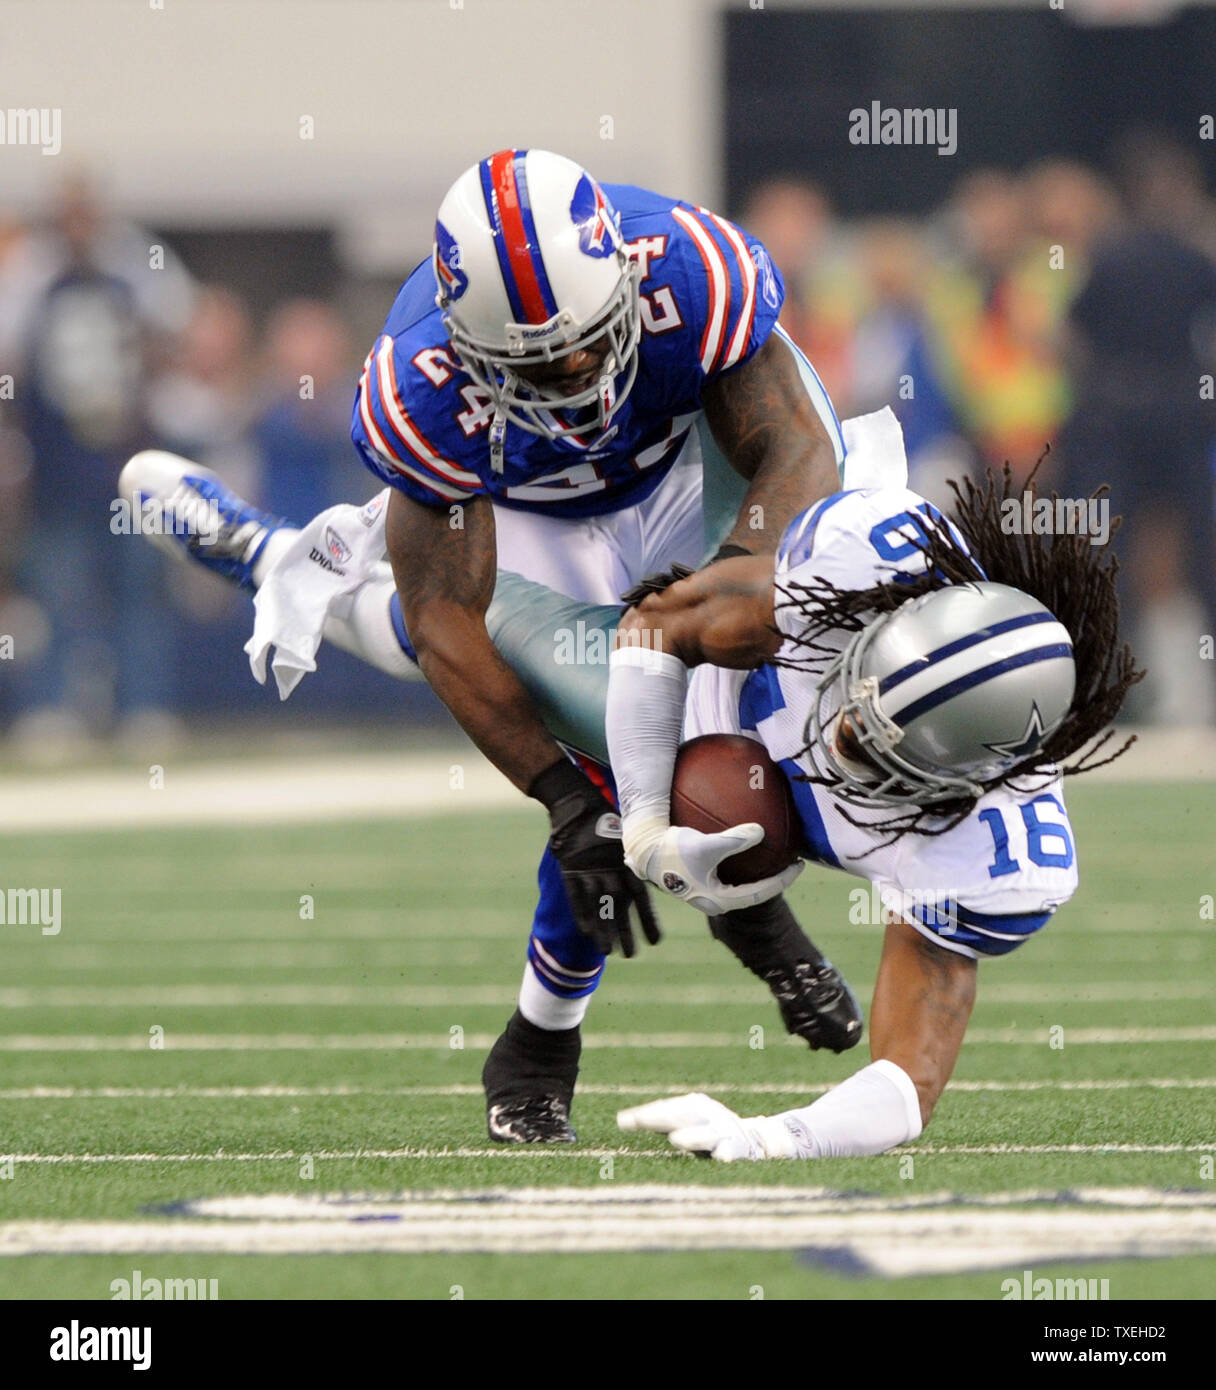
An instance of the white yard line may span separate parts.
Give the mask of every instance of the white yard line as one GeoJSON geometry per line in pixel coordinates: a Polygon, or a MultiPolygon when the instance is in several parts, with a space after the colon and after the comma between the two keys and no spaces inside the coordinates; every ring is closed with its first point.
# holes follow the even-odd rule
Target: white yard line
{"type": "MultiPolygon", "coordinates": [[[[196,1152],[174,1153],[139,1152],[125,1153],[17,1153],[0,1156],[15,1163],[42,1166],[78,1165],[297,1162],[308,1157],[314,1161],[425,1160],[484,1158],[563,1158],[574,1159],[629,1158],[689,1158],[671,1147],[642,1149],[623,1147],[581,1148],[577,1146],[505,1145],[489,1147],[404,1147],[389,1149],[316,1150],[294,1149],[248,1152],[196,1152]]],[[[1206,1144],[1131,1144],[1125,1143],[1049,1145],[909,1145],[890,1151],[894,1155],[950,1156],[1051,1155],[1067,1154],[1108,1155],[1158,1155],[1212,1152],[1216,1147],[1216,1139],[1206,1144]]]]}
{"type": "Polygon", "coordinates": [[[1011,1144],[977,1145],[907,1146],[891,1151],[898,1154],[994,1156],[1006,1154],[1017,1155],[1054,1154],[1145,1154],[1208,1153],[1216,1150],[1216,1138],[1209,1142],[1194,1144],[1137,1144],[1119,1143],[1103,1144],[1025,1145],[1011,1144]]]}
{"type": "Polygon", "coordinates": [[[296,1162],[305,1158],[322,1161],[437,1159],[530,1156],[541,1158],[580,1157],[589,1159],[632,1156],[666,1158],[686,1156],[671,1148],[635,1149],[622,1147],[588,1148],[566,1145],[504,1145],[489,1147],[404,1147],[388,1149],[369,1148],[344,1150],[279,1150],[248,1152],[232,1151],[161,1153],[152,1152],[110,1153],[18,1153],[0,1156],[15,1163],[45,1166],[133,1164],[147,1164],[296,1162]]]}
{"type": "MultiPolygon", "coordinates": [[[[170,1026],[163,1036],[163,1051],[220,1051],[399,1050],[403,1049],[454,1050],[449,1033],[296,1034],[176,1033],[170,1026]]],[[[1109,1029],[1065,1027],[1061,1036],[1046,1028],[981,1028],[968,1031],[968,1045],[1044,1045],[1054,1042],[1069,1046],[1096,1046],[1207,1042],[1216,1041],[1216,1025],[1207,1026],[1109,1029]]],[[[720,1049],[750,1047],[748,1030],[732,1033],[682,1032],[658,1033],[591,1034],[583,1041],[586,1048],[625,1050],[720,1049]]],[[[149,1035],[103,1035],[82,1033],[62,1035],[0,1034],[0,1052],[126,1052],[152,1050],[149,1035]]],[[[489,1049],[497,1038],[495,1033],[465,1033],[460,1042],[469,1050],[489,1049]]],[[[779,1035],[774,1027],[771,1046],[805,1046],[799,1039],[779,1035]]]]}
{"type": "MultiPolygon", "coordinates": [[[[0,1009],[176,1007],[238,1008],[270,1006],[307,1007],[354,1006],[374,1007],[451,1008],[513,1005],[519,988],[507,985],[447,985],[267,984],[149,984],[113,986],[35,986],[0,988],[0,1009]]],[[[1206,980],[1091,983],[1072,985],[997,984],[980,988],[979,1004],[1091,1003],[1207,999],[1213,988],[1206,980]]],[[[762,985],[744,983],[732,986],[662,985],[618,985],[614,980],[607,990],[612,1003],[675,1006],[755,1005],[767,998],[762,985]]]]}
{"type": "MultiPolygon", "coordinates": [[[[444,1085],[414,1085],[395,1087],[380,1087],[351,1084],[308,1086],[273,1084],[254,1086],[105,1087],[43,1086],[0,1089],[0,1101],[42,1100],[247,1099],[374,1097],[396,1097],[401,1098],[482,1096],[483,1088],[478,1084],[455,1083],[444,1085]]],[[[1216,1089],[1216,1078],[1101,1079],[1008,1081],[1004,1080],[953,1080],[949,1092],[969,1093],[1100,1092],[1139,1090],[1175,1090],[1216,1089]]],[[[769,1082],[748,1083],[705,1081],[693,1083],[631,1085],[587,1082],[578,1087],[581,1096],[662,1096],[682,1094],[691,1087],[713,1094],[819,1095],[833,1088],[828,1084],[769,1082]]]]}

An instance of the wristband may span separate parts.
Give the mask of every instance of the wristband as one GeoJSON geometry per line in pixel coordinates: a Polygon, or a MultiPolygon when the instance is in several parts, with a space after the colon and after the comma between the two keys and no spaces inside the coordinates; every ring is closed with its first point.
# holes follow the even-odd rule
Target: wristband
{"type": "Polygon", "coordinates": [[[707,563],[706,567],[721,560],[745,556],[750,556],[754,553],[736,544],[722,544],[707,563]]]}
{"type": "Polygon", "coordinates": [[[528,786],[526,794],[542,803],[550,811],[560,801],[572,795],[590,801],[589,793],[600,795],[591,782],[567,758],[563,758],[536,776],[528,786]]]}

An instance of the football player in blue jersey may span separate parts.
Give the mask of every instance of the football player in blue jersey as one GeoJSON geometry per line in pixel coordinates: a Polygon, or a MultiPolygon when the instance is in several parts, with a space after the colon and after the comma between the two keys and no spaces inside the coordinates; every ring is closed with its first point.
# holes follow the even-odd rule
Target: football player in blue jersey
{"type": "MultiPolygon", "coordinates": [[[[484,158],[457,180],[439,207],[432,257],[406,280],[364,364],[353,409],[352,437],[364,462],[391,490],[382,526],[397,589],[391,604],[395,649],[373,658],[393,669],[406,652],[481,750],[515,785],[548,808],[551,828],[518,1008],[488,1060],[485,1073],[490,1134],[501,1141],[572,1141],[569,1107],[578,1067],[581,1023],[610,949],[634,954],[634,916],[652,944],[660,934],[644,886],[625,866],[611,782],[550,730],[536,692],[499,653],[486,622],[503,571],[575,600],[605,606],[651,574],[749,554],[770,556],[791,518],[837,488],[845,449],[840,425],[817,376],[778,325],[784,285],[760,242],[705,208],[624,185],[599,186],[577,163],[545,151],[511,149],[484,158]]],[[[849,1047],[860,1037],[860,1011],[838,974],[799,929],[752,958],[788,1020],[814,1046],[849,1047]]],[[[287,533],[189,466],[165,484],[177,507],[220,505],[226,517],[226,544],[192,553],[248,587],[256,586],[287,533]]],[[[378,615],[349,645],[366,655],[378,638],[378,615]]],[[[743,911],[759,890],[740,889],[733,904],[743,911]]]]}
{"type": "MultiPolygon", "coordinates": [[[[720,451],[748,487],[714,558],[771,553],[792,516],[836,488],[844,449],[837,420],[818,381],[777,327],[783,286],[762,245],[713,212],[630,186],[600,186],[579,165],[547,151],[506,149],[480,161],[457,180],[438,209],[432,261],[407,279],[363,368],[353,415],[353,439],[366,464],[393,489],[386,517],[387,552],[397,582],[402,629],[428,682],[481,750],[517,787],[546,806],[552,821],[519,1008],[485,1066],[489,1131],[498,1140],[573,1139],[568,1113],[580,1046],[579,1028],[608,951],[635,952],[633,915],[652,944],[660,934],[643,884],[625,866],[610,788],[572,761],[550,732],[531,695],[497,651],[485,623],[499,568],[579,600],[607,603],[655,570],[701,563],[706,554],[699,418],[704,416],[720,451]]],[[[837,1007],[845,996],[833,978],[826,992],[837,1007]]]]}

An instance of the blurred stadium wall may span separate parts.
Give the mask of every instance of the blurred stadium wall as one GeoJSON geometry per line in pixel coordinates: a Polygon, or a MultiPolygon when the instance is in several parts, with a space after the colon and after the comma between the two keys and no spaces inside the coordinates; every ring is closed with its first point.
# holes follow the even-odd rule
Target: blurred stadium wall
{"type": "MultiPolygon", "coordinates": [[[[181,226],[322,225],[334,228],[355,268],[398,271],[429,244],[435,207],[458,171],[503,144],[554,146],[594,168],[601,179],[630,181],[708,199],[719,194],[719,31],[712,6],[692,0],[629,0],[607,7],[595,0],[435,0],[167,0],[161,12],[138,0],[5,0],[8,40],[0,49],[0,87],[15,104],[62,106],[65,147],[61,162],[77,159],[104,171],[108,194],[132,215],[181,226]],[[304,116],[316,123],[312,139],[300,138],[304,116]]],[[[5,196],[33,208],[53,171],[27,160],[6,169],[5,196]]]]}

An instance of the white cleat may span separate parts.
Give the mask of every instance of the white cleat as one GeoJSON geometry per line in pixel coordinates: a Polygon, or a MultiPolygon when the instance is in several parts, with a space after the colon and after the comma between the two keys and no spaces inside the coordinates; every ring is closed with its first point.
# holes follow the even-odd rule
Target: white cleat
{"type": "Polygon", "coordinates": [[[193,560],[247,590],[254,590],[253,569],[270,536],[286,523],[259,510],[232,492],[212,470],[164,450],[145,450],[133,456],[119,474],[118,495],[129,507],[132,531],[146,536],[155,546],[180,558],[193,560]]]}

